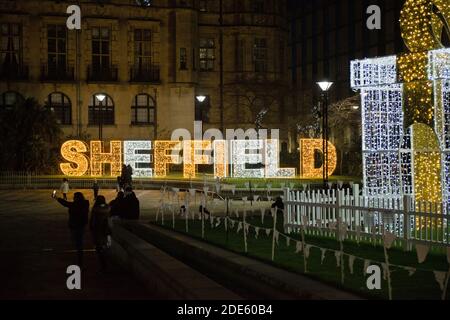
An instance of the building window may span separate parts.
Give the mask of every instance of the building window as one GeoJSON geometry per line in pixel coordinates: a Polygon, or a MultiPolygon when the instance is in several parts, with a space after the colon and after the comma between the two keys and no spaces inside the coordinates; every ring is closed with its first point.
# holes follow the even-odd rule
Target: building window
{"type": "Polygon", "coordinates": [[[266,39],[262,38],[256,38],[254,42],[253,53],[254,62],[254,66],[255,72],[266,72],[267,70],[267,43],[266,39]]]}
{"type": "Polygon", "coordinates": [[[202,12],[206,12],[208,11],[207,4],[208,1],[206,0],[200,0],[199,3],[199,11],[202,12]]]}
{"type": "Polygon", "coordinates": [[[47,99],[45,103],[46,108],[53,112],[58,123],[62,125],[69,125],[72,123],[71,118],[71,103],[68,97],[62,93],[56,92],[50,94],[47,99]]]}
{"type": "Polygon", "coordinates": [[[242,72],[243,70],[244,72],[244,48],[245,44],[244,40],[237,40],[236,43],[236,71],[242,72]]]}
{"type": "Polygon", "coordinates": [[[137,4],[141,6],[146,7],[151,6],[152,1],[150,0],[136,0],[137,4]]]}
{"type": "Polygon", "coordinates": [[[93,71],[94,73],[99,72],[110,69],[110,48],[111,44],[110,39],[110,29],[106,27],[93,27],[92,30],[92,57],[93,71]]]}
{"type": "Polygon", "coordinates": [[[131,108],[131,124],[133,125],[150,124],[154,124],[155,120],[155,104],[153,98],[146,94],[140,94],[135,96],[133,100],[133,104],[131,108]]]}
{"type": "Polygon", "coordinates": [[[95,93],[91,98],[90,103],[88,109],[88,118],[89,125],[97,125],[101,122],[102,124],[109,125],[114,125],[114,104],[112,99],[107,95],[106,96],[102,103],[97,99],[95,93]]]}
{"type": "Polygon", "coordinates": [[[186,48],[180,48],[180,69],[183,70],[187,70],[187,52],[186,48]]]}
{"type": "Polygon", "coordinates": [[[214,69],[215,53],[215,43],[214,39],[200,39],[199,56],[200,64],[200,71],[213,71],[214,69]]]}
{"type": "Polygon", "coordinates": [[[59,71],[66,71],[67,43],[67,27],[64,25],[47,25],[48,57],[48,73],[55,73],[59,71]]]}
{"type": "Polygon", "coordinates": [[[24,98],[18,93],[13,91],[8,91],[3,93],[0,97],[0,109],[5,109],[10,110],[14,108],[17,104],[24,102],[24,98]]]}
{"type": "Polygon", "coordinates": [[[254,13],[264,13],[265,11],[265,9],[264,0],[254,0],[252,3],[252,8],[254,13]]]}
{"type": "Polygon", "coordinates": [[[1,58],[1,67],[2,73],[8,74],[8,72],[12,73],[18,71],[22,63],[21,48],[21,27],[19,24],[11,23],[1,23],[1,52],[0,50],[1,58]]]}
{"type": "Polygon", "coordinates": [[[151,49],[152,49],[151,36],[151,29],[134,29],[134,47],[135,45],[134,54],[134,60],[135,58],[134,65],[135,69],[140,73],[150,71],[152,58],[151,49]]]}

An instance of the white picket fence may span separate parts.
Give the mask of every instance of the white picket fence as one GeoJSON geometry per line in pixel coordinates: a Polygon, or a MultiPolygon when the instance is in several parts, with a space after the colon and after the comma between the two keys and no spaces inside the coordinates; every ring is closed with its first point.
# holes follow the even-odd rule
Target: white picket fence
{"type": "Polygon", "coordinates": [[[309,191],[304,192],[296,191],[286,188],[284,192],[285,208],[285,228],[288,233],[299,231],[302,225],[308,234],[327,236],[337,236],[340,227],[345,226],[349,237],[357,241],[369,241],[373,243],[380,243],[386,230],[397,236],[396,244],[401,245],[406,249],[411,249],[413,245],[418,243],[441,247],[450,246],[450,221],[448,204],[437,204],[426,202],[416,202],[409,196],[393,198],[374,198],[360,195],[359,185],[354,184],[353,189],[309,191]]]}

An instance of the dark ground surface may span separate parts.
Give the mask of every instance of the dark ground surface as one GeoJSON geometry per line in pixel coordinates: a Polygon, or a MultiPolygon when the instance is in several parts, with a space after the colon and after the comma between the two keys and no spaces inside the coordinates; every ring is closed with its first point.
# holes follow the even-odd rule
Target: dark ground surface
{"type": "Polygon", "coordinates": [[[67,275],[66,268],[75,262],[75,254],[72,250],[67,222],[67,210],[54,201],[49,196],[49,191],[39,190],[35,191],[0,191],[0,300],[11,299],[123,299],[132,300],[155,299],[159,298],[150,293],[133,277],[117,265],[111,265],[107,274],[101,275],[97,273],[99,266],[89,232],[85,237],[85,259],[82,277],[81,290],[68,290],[66,286],[67,275]]]}

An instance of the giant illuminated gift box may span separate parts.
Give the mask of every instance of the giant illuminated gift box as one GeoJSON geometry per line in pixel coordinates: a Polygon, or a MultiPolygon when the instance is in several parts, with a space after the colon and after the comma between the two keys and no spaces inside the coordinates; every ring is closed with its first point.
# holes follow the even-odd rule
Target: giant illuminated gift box
{"type": "Polygon", "coordinates": [[[449,202],[450,182],[450,49],[443,48],[440,38],[444,29],[449,33],[447,20],[450,16],[450,0],[407,0],[402,11],[400,21],[403,39],[410,52],[403,55],[351,61],[351,88],[361,91],[362,111],[362,137],[364,194],[371,197],[398,197],[411,194],[415,199],[438,203],[442,201],[449,202]]]}

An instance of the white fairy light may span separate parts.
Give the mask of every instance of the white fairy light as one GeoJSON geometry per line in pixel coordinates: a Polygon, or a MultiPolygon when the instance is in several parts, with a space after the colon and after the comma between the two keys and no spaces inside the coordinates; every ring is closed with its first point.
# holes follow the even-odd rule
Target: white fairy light
{"type": "MultiPolygon", "coordinates": [[[[402,83],[398,83],[397,76],[397,59],[394,55],[390,57],[351,61],[351,84],[353,89],[361,91],[362,107],[362,120],[364,193],[369,196],[401,196],[405,194],[414,195],[414,157],[411,145],[412,138],[410,130],[404,131],[404,116],[403,104],[404,96],[402,83]]],[[[441,144],[443,196],[443,201],[449,201],[450,181],[450,49],[431,50],[428,55],[428,79],[434,82],[434,129],[441,144]]]]}
{"type": "Polygon", "coordinates": [[[279,140],[265,140],[265,169],[266,178],[295,178],[295,168],[279,168],[279,140]]]}
{"type": "Polygon", "coordinates": [[[264,140],[231,140],[232,167],[233,167],[232,171],[233,177],[246,178],[264,178],[265,174],[264,172],[264,168],[257,168],[249,169],[245,167],[249,164],[258,164],[263,162],[262,150],[264,147],[264,140]]]}
{"type": "Polygon", "coordinates": [[[351,61],[351,87],[354,89],[359,89],[363,87],[372,87],[382,85],[395,84],[397,81],[397,56],[387,56],[389,57],[351,61]]]}
{"type": "Polygon", "coordinates": [[[133,170],[133,177],[153,177],[153,169],[149,167],[152,162],[152,157],[150,154],[152,147],[151,141],[124,141],[124,163],[131,166],[133,170]],[[146,153],[143,152],[146,151],[146,153]]]}

